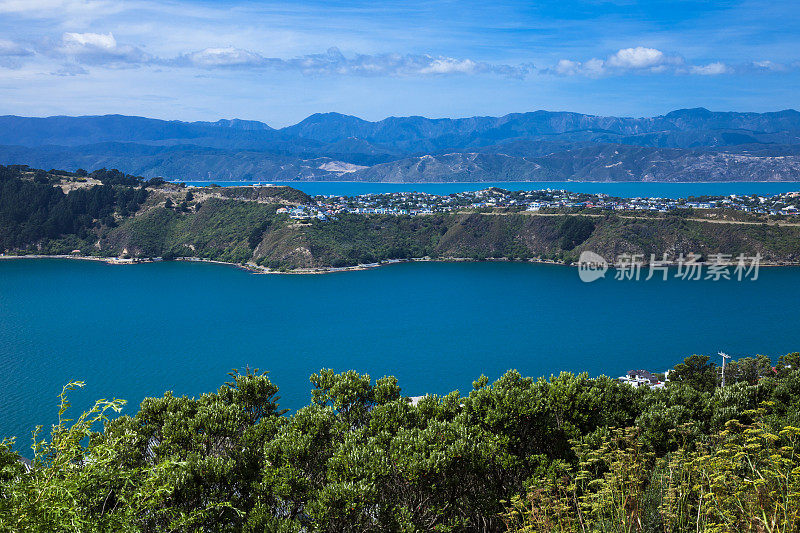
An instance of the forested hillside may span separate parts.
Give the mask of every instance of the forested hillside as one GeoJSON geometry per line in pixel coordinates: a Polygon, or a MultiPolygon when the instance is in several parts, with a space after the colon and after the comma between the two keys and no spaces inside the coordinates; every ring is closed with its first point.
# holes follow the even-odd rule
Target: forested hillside
{"type": "Polygon", "coordinates": [[[147,181],[115,171],[98,170],[88,176],[82,171],[79,176],[66,172],[35,170],[23,166],[15,167],[0,167],[0,250],[24,249],[33,243],[58,243],[67,247],[86,240],[93,231],[101,227],[112,227],[117,224],[115,216],[123,218],[138,210],[148,197],[147,181]],[[66,193],[57,185],[65,178],[76,178],[92,186],[77,188],[66,193]]]}
{"type": "MultiPolygon", "coordinates": [[[[798,531],[800,519],[800,354],[793,352],[773,362],[763,356],[740,359],[726,367],[726,386],[721,388],[719,370],[704,356],[692,355],[671,372],[665,389],[635,388],[606,377],[566,374],[535,380],[511,370],[493,383],[479,376],[471,391],[409,401],[394,378],[324,370],[311,376],[310,404],[290,414],[279,407],[278,387],[259,371],[236,372],[218,391],[195,398],[171,396],[144,399],[138,411],[123,410],[122,400],[101,401],[82,417],[69,410],[69,391],[82,383],[69,384],[62,393],[58,424],[35,435],[32,466],[28,471],[6,440],[0,447],[0,528],[9,531],[317,531],[332,532],[469,531],[569,532],[598,531],[679,532],[692,531],[798,531]]],[[[13,448],[24,452],[25,441],[18,441],[13,448]]]]}
{"type": "Polygon", "coordinates": [[[581,251],[590,250],[611,260],[624,253],[661,256],[694,253],[706,256],[714,253],[760,255],[766,264],[795,264],[800,262],[800,225],[782,222],[762,223],[724,219],[725,212],[706,213],[704,218],[688,209],[665,214],[595,212],[584,210],[540,215],[512,210],[466,210],[448,213],[414,216],[343,214],[326,220],[290,218],[281,208],[314,202],[306,193],[287,187],[190,188],[156,179],[148,181],[105,168],[82,177],[61,171],[48,172],[21,167],[0,167],[0,253],[20,255],[35,254],[141,258],[202,258],[245,265],[258,270],[300,271],[317,270],[416,258],[484,260],[488,259],[576,261],[581,251]]]}

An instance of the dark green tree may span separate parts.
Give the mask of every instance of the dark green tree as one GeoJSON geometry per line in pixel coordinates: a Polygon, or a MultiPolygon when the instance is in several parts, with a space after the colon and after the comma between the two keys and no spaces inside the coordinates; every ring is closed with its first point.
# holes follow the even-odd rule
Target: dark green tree
{"type": "Polygon", "coordinates": [[[716,365],[710,361],[709,356],[695,354],[689,357],[685,358],[683,362],[676,365],[669,375],[669,381],[672,382],[686,384],[695,389],[702,392],[712,392],[718,383],[718,379],[716,365]]]}

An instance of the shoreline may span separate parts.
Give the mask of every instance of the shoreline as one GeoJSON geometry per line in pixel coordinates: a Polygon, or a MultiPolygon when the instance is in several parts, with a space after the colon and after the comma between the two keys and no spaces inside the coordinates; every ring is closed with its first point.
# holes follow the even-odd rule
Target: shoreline
{"type": "Polygon", "coordinates": [[[138,258],[124,259],[116,257],[107,257],[72,255],[48,255],[44,254],[10,255],[0,254],[0,260],[43,259],[58,259],[79,260],[100,262],[112,265],[132,265],[171,261],[178,262],[203,263],[217,264],[236,268],[256,274],[301,275],[313,275],[346,272],[363,271],[396,264],[416,262],[439,262],[446,263],[469,262],[505,262],[547,264],[561,266],[576,267],[576,263],[567,264],[560,261],[538,259],[518,260],[503,258],[489,258],[481,260],[464,257],[453,257],[439,258],[421,257],[405,259],[390,259],[375,263],[361,264],[342,267],[328,267],[304,268],[280,271],[271,269],[251,263],[243,264],[196,257],[182,257],[165,260],[159,257],[153,258],[138,258]]]}
{"type": "MultiPolygon", "coordinates": [[[[418,262],[435,262],[448,263],[471,262],[501,262],[541,264],[577,268],[579,264],[575,262],[567,263],[561,261],[538,259],[529,259],[487,258],[482,260],[462,257],[449,257],[439,258],[423,257],[404,259],[390,259],[375,263],[361,264],[343,267],[326,267],[294,269],[281,271],[272,269],[251,263],[242,264],[197,257],[183,257],[166,260],[160,257],[152,258],[135,258],[125,259],[117,257],[107,257],[72,255],[48,255],[44,254],[10,255],[0,254],[0,260],[35,259],[65,259],[102,262],[111,265],[132,265],[172,261],[181,262],[217,264],[237,268],[255,274],[298,275],[314,275],[361,271],[369,270],[396,264],[418,262]]],[[[800,267],[800,262],[765,262],[759,264],[759,268],[800,267]]],[[[664,265],[670,268],[677,267],[678,262],[669,262],[664,265]]],[[[648,268],[648,263],[642,263],[641,269],[648,268]]],[[[735,266],[734,262],[726,266],[735,266]]],[[[609,268],[615,268],[610,263],[609,268]]],[[[710,263],[698,263],[704,265],[710,263]]]]}

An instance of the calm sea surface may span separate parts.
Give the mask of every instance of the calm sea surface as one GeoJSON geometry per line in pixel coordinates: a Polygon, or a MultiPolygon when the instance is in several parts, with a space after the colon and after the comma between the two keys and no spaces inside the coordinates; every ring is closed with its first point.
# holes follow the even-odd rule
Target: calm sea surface
{"type": "Polygon", "coordinates": [[[321,368],[356,369],[374,376],[396,375],[405,394],[469,392],[472,381],[483,373],[494,379],[512,367],[531,377],[567,370],[617,375],[634,368],[664,370],[691,353],[716,354],[720,349],[736,355],[762,353],[774,356],[800,349],[800,268],[762,269],[757,282],[627,281],[601,280],[587,285],[579,281],[576,269],[560,266],[505,263],[407,263],[365,271],[318,275],[257,275],[223,265],[172,262],[121,266],[70,260],[0,260],[0,436],[18,435],[18,448],[27,448],[33,425],[53,423],[60,386],[72,379],[86,380],[87,388],[73,395],[75,407],[85,408],[94,398],[121,397],[130,401],[125,411],[132,414],[142,398],[172,390],[177,394],[197,395],[218,388],[231,368],[249,366],[270,370],[273,381],[281,387],[282,405],[294,409],[310,399],[309,374],[321,368]]]}
{"type": "MultiPolygon", "coordinates": [[[[311,195],[342,195],[351,196],[370,193],[403,192],[417,191],[444,195],[459,192],[480,190],[492,187],[498,187],[510,190],[536,190],[549,188],[597,194],[603,193],[618,197],[650,197],[683,198],[690,196],[743,194],[748,195],[753,194],[770,195],[800,190],[800,182],[739,182],[659,183],[640,183],[560,182],[491,182],[469,183],[373,183],[351,182],[270,182],[279,185],[287,185],[301,190],[311,195]]],[[[236,181],[232,182],[220,181],[215,183],[222,186],[240,186],[266,182],[236,181]]],[[[188,181],[189,185],[205,186],[213,182],[188,181]]]]}

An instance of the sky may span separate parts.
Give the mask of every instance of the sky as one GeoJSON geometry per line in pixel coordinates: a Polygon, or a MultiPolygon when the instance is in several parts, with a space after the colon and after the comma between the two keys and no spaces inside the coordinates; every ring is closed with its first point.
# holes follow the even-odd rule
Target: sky
{"type": "Polygon", "coordinates": [[[264,121],[275,128],[295,123],[313,113],[335,111],[375,121],[390,116],[458,117],[502,114],[546,109],[619,116],[652,116],[687,107],[704,107],[717,111],[774,111],[800,107],[800,3],[795,0],[600,0],[576,1],[371,0],[231,1],[0,0],[0,113],[28,116],[123,114],[181,120],[212,120],[234,118],[264,121]]]}

